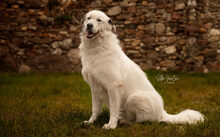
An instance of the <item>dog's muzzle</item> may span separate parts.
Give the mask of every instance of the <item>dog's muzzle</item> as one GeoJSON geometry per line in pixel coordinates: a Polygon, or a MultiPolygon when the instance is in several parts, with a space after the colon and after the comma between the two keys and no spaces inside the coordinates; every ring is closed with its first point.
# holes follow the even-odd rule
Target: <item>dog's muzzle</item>
{"type": "Polygon", "coordinates": [[[93,32],[93,24],[89,24],[91,23],[87,24],[86,28],[87,32],[86,38],[87,37],[88,38],[92,38],[98,34],[98,32],[96,33],[93,32]]]}

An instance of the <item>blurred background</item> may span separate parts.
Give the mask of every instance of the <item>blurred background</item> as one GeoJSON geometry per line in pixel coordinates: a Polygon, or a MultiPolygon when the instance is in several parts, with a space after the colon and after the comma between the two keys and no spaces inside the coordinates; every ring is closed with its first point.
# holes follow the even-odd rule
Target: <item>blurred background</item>
{"type": "Polygon", "coordinates": [[[81,136],[102,136],[110,137],[121,136],[132,137],[136,136],[140,137],[145,136],[188,137],[220,137],[220,53],[220,0],[99,0],[0,0],[0,137],[37,136],[56,136],[60,137],[81,136]],[[92,99],[89,85],[84,80],[80,73],[71,73],[81,71],[81,65],[78,48],[80,41],[81,21],[86,13],[94,9],[103,11],[112,19],[117,28],[117,34],[120,41],[120,45],[127,56],[140,65],[143,70],[147,70],[148,79],[163,98],[165,108],[169,113],[174,114],[188,108],[197,110],[204,114],[207,120],[203,123],[196,125],[177,125],[152,122],[145,122],[141,124],[120,125],[116,130],[107,132],[101,128],[109,119],[108,109],[105,106],[101,115],[94,125],[88,126],[82,125],[82,121],[89,119],[92,109],[92,99]]]}
{"type": "Polygon", "coordinates": [[[144,1],[138,0],[9,0],[0,0],[0,71],[5,72],[17,72],[21,73],[28,72],[40,73],[61,72],[80,72],[81,66],[78,47],[80,43],[79,33],[81,29],[81,25],[80,21],[87,12],[94,9],[104,11],[110,17],[111,17],[117,28],[117,34],[123,49],[128,56],[145,70],[174,70],[184,72],[201,72],[205,73],[212,72],[220,72],[220,0],[148,0],[144,1]]]}

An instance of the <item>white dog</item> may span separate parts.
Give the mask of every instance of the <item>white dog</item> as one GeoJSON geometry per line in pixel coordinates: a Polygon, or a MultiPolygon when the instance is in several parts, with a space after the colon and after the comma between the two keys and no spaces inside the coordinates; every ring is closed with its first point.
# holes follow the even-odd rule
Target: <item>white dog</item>
{"type": "Polygon", "coordinates": [[[133,122],[154,121],[172,123],[187,123],[191,124],[196,123],[199,121],[204,121],[204,116],[200,112],[192,110],[187,110],[175,115],[168,114],[164,109],[163,101],[161,97],[151,84],[144,73],[140,68],[140,67],[127,57],[121,49],[117,36],[112,31],[116,30],[111,20],[104,12],[93,10],[86,14],[82,24],[80,51],[82,66],[82,73],[85,80],[90,85],[92,94],[92,115],[88,121],[84,121],[84,123],[89,124],[93,123],[101,113],[103,103],[107,104],[110,110],[110,118],[109,123],[103,126],[104,129],[113,129],[117,127],[118,121],[123,122],[121,123],[133,122]]]}

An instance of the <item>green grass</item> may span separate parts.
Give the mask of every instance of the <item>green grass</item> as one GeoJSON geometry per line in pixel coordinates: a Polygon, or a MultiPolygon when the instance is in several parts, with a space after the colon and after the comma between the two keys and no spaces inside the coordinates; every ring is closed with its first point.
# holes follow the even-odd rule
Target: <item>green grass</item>
{"type": "Polygon", "coordinates": [[[164,99],[165,109],[170,113],[177,113],[188,108],[198,110],[206,116],[207,120],[203,123],[196,125],[177,125],[153,122],[146,122],[138,124],[124,125],[120,125],[114,130],[106,131],[101,128],[104,124],[108,122],[109,115],[108,111],[105,107],[102,114],[94,125],[86,126],[81,123],[83,121],[89,119],[91,112],[91,95],[89,86],[84,81],[80,74],[72,74],[68,73],[39,75],[37,74],[0,74],[0,136],[8,137],[27,136],[29,137],[34,136],[42,137],[47,136],[93,136],[111,136],[109,137],[122,136],[136,137],[145,136],[178,137],[185,136],[183,137],[209,136],[216,137],[220,136],[220,73],[202,74],[181,73],[173,72],[167,72],[149,71],[147,73],[149,79],[164,99]],[[174,75],[180,79],[172,83],[161,82],[157,81],[156,76],[159,74],[165,77],[174,75]]]}

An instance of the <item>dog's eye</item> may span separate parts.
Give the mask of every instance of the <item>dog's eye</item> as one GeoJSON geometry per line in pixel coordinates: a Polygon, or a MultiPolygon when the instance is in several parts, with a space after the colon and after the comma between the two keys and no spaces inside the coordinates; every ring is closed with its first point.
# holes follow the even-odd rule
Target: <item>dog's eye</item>
{"type": "Polygon", "coordinates": [[[101,19],[97,19],[98,23],[99,22],[103,21],[101,19]]]}
{"type": "Polygon", "coordinates": [[[88,20],[92,18],[91,17],[87,17],[88,20]]]}

